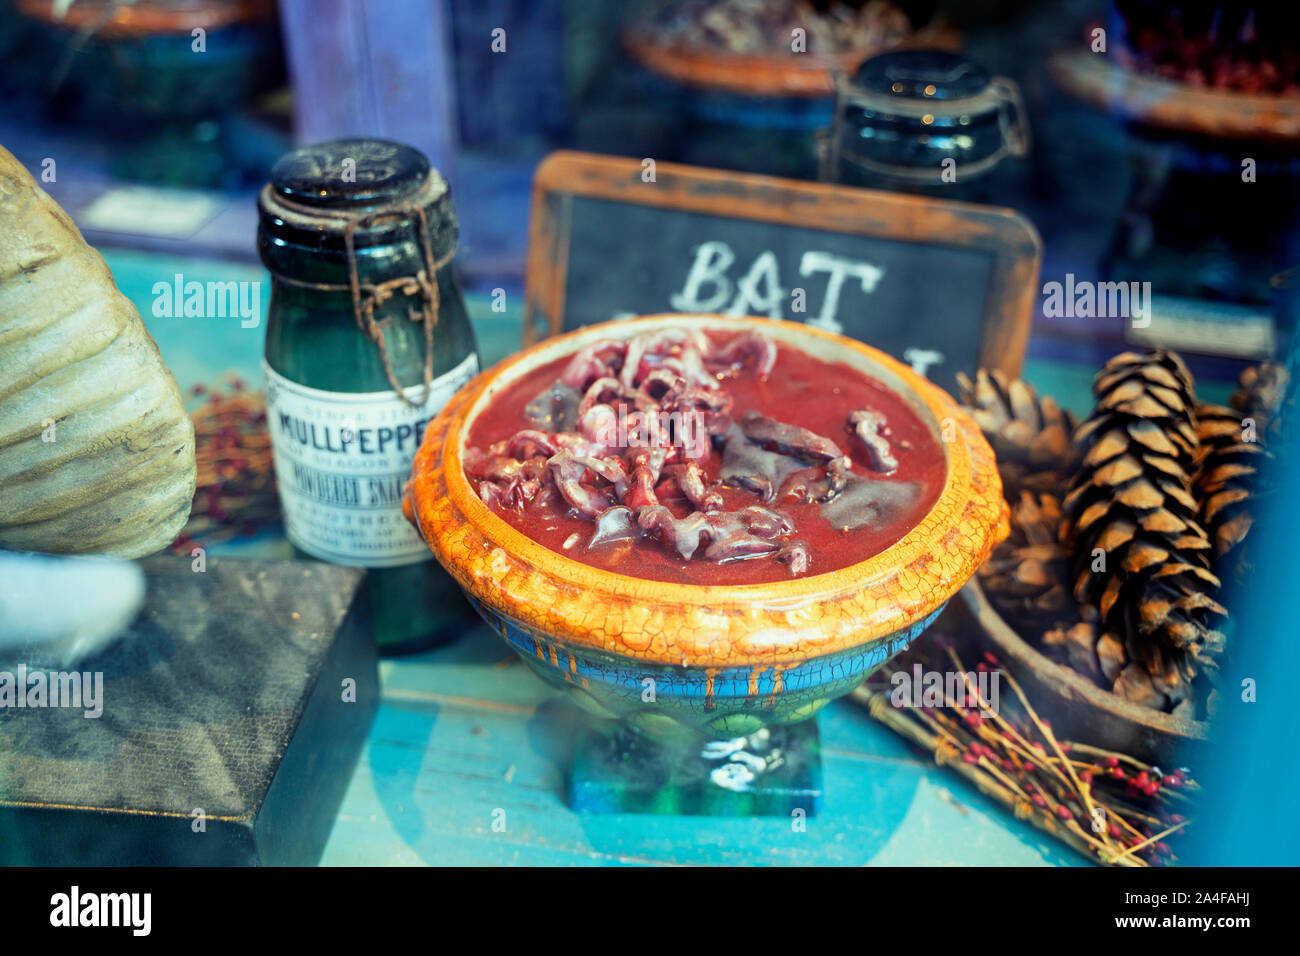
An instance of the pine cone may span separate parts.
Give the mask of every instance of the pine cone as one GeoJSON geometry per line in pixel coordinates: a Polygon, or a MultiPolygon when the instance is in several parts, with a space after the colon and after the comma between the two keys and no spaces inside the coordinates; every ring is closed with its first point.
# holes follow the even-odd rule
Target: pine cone
{"type": "Polygon", "coordinates": [[[1200,443],[1197,472],[1194,479],[1195,489],[1199,502],[1198,519],[1212,538],[1218,568],[1231,568],[1233,559],[1229,556],[1242,545],[1253,523],[1252,509],[1257,491],[1258,473],[1268,455],[1254,428],[1243,425],[1243,413],[1222,406],[1203,404],[1197,408],[1197,431],[1200,443]]]}
{"type": "Polygon", "coordinates": [[[1121,643],[1111,634],[1099,634],[1092,624],[1082,620],[1076,620],[1073,624],[1061,623],[1043,633],[1041,644],[1044,651],[1049,657],[1062,663],[1108,690],[1128,660],[1121,643]],[[1111,644],[1118,648],[1119,665],[1112,665],[1113,656],[1106,658],[1106,671],[1102,667],[1102,651],[1099,645],[1103,636],[1106,640],[1108,649],[1111,644]]]}
{"type": "Polygon", "coordinates": [[[1090,679],[1099,686],[1140,705],[1194,719],[1197,713],[1196,698],[1189,685],[1194,678],[1173,666],[1156,645],[1148,643],[1143,650],[1110,631],[1100,629],[1091,621],[1077,620],[1072,624],[1062,623],[1045,631],[1040,646],[1048,656],[1090,679]]]}
{"type": "Polygon", "coordinates": [[[1077,422],[1068,411],[1062,410],[1050,396],[1039,397],[1033,388],[1020,380],[1010,380],[999,370],[979,369],[974,383],[964,374],[958,373],[960,399],[979,426],[995,452],[1007,500],[1014,504],[1022,491],[1059,495],[1073,467],[1074,453],[1071,437],[1077,422]]]}
{"type": "Polygon", "coordinates": [[[1095,411],[1075,432],[1074,441],[1084,456],[1063,503],[1063,538],[1074,554],[1074,594],[1081,604],[1096,606],[1102,627],[1124,637],[1129,657],[1138,661],[1158,684],[1157,689],[1176,705],[1186,698],[1199,668],[1213,667],[1225,640],[1218,629],[1227,612],[1210,596],[1220,582],[1208,568],[1212,546],[1196,517],[1197,503],[1190,486],[1198,445],[1192,377],[1178,356],[1162,350],[1142,355],[1126,352],[1111,359],[1094,380],[1095,411]]]}
{"type": "Polygon", "coordinates": [[[1279,414],[1287,400],[1290,375],[1285,366],[1272,362],[1267,362],[1244,369],[1239,377],[1239,388],[1230,398],[1230,406],[1243,417],[1252,419],[1259,436],[1276,428],[1279,414]]]}
{"type": "Polygon", "coordinates": [[[1071,595],[1068,554],[1059,541],[1061,514],[1058,498],[1045,494],[1036,496],[1024,490],[1011,510],[1009,536],[979,569],[981,584],[998,610],[1021,633],[1035,633],[1066,616],[1075,615],[1074,601],[1071,595]]]}

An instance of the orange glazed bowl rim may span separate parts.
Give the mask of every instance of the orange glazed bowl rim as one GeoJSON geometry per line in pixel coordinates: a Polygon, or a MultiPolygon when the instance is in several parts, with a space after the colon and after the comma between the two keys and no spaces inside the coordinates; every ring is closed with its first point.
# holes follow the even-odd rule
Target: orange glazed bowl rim
{"type": "Polygon", "coordinates": [[[992,452],[975,424],[946,393],[904,364],[863,343],[804,324],[752,317],[667,313],[596,324],[535,344],[484,372],[461,389],[429,425],[415,460],[403,508],[440,562],[475,600],[544,637],[642,660],[687,666],[728,666],[795,661],[844,650],[894,635],[939,609],[970,577],[1008,532],[1008,515],[992,452]],[[851,365],[894,391],[931,429],[948,461],[944,482],[932,507],[903,537],[880,553],[838,570],[765,583],[736,585],[687,585],[634,577],[588,565],[548,548],[511,526],[480,499],[461,466],[465,438],[476,415],[495,397],[528,372],[602,338],[620,338],[672,324],[724,331],[756,328],[815,357],[851,365]]]}

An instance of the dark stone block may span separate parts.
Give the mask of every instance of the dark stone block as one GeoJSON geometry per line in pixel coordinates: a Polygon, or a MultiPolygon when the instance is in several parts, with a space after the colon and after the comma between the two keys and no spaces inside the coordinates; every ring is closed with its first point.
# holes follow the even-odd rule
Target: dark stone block
{"type": "MultiPolygon", "coordinates": [[[[378,704],[378,673],[363,571],[313,562],[209,559],[206,572],[195,573],[188,558],[162,556],[144,561],[149,590],[145,608],[124,640],[77,666],[78,672],[103,672],[102,716],[87,719],[82,708],[0,709],[0,864],[234,865],[311,864],[318,861],[378,704]],[[343,701],[343,680],[355,679],[355,702],[343,701]],[[194,810],[206,816],[206,832],[194,832],[194,810]]],[[[75,595],[51,595],[51,600],[75,600],[75,595]]]]}

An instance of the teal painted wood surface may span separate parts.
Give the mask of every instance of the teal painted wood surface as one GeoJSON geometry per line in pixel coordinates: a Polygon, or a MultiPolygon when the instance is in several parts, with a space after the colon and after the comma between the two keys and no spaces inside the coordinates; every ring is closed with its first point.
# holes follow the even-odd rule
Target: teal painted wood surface
{"type": "MultiPolygon", "coordinates": [[[[1079,865],[1084,859],[1023,822],[913,749],[848,700],[833,702],[820,715],[826,793],[825,811],[796,827],[792,820],[574,814],[563,804],[564,772],[581,713],[531,673],[487,626],[477,626],[448,648],[381,664],[382,698],[377,717],[325,851],[324,865],[378,864],[661,865],[745,864],[936,865],[1079,865]]],[[[183,389],[232,373],[259,384],[264,325],[244,329],[237,318],[174,318],[153,316],[153,283],[175,280],[263,281],[261,308],[265,309],[266,274],[256,267],[107,250],[105,256],[121,290],[135,302],[183,389]]],[[[518,348],[521,324],[519,295],[504,313],[492,312],[487,296],[468,297],[485,367],[518,348]]],[[[1077,411],[1086,412],[1093,369],[1035,360],[1026,366],[1029,380],[1077,411]]],[[[287,557],[284,540],[266,535],[213,551],[212,561],[226,554],[287,557]]]]}
{"type": "Polygon", "coordinates": [[[849,865],[1075,864],[1083,861],[913,751],[854,704],[838,701],[824,710],[820,721],[827,800],[823,811],[797,828],[792,820],[574,814],[563,804],[564,772],[577,726],[587,718],[531,674],[492,632],[481,626],[450,648],[381,664],[382,702],[370,740],[325,851],[323,863],[592,864],[826,864],[849,865]]]}

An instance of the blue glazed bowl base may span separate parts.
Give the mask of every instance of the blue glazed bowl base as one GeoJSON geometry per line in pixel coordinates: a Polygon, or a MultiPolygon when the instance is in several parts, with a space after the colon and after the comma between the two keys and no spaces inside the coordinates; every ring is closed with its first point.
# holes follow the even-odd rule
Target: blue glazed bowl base
{"type": "Polygon", "coordinates": [[[744,816],[812,816],[820,810],[824,795],[818,726],[815,718],[788,725],[765,728],[747,736],[727,740],[703,741],[675,737],[653,738],[619,721],[601,721],[586,731],[576,745],[567,799],[572,810],[595,813],[644,813],[735,817],[744,816]]]}

